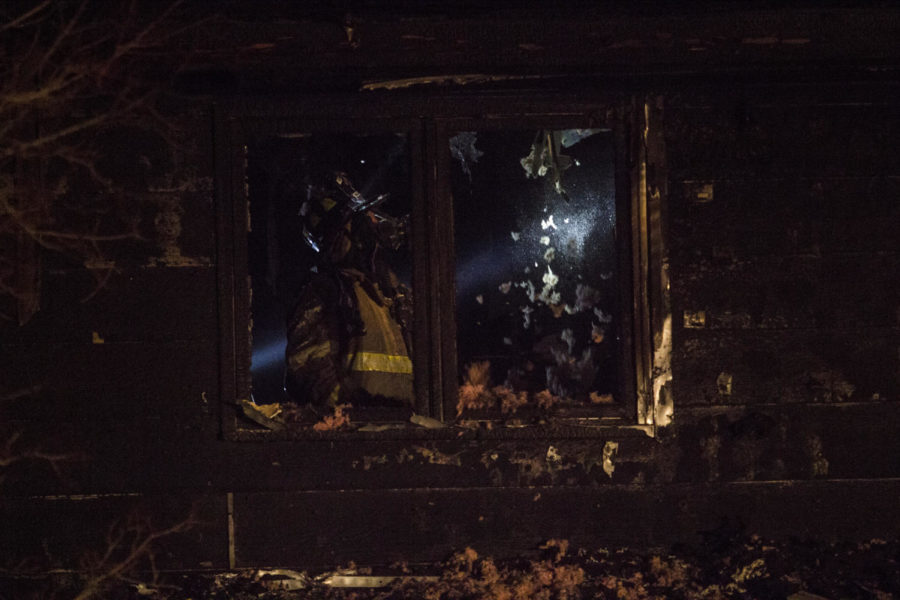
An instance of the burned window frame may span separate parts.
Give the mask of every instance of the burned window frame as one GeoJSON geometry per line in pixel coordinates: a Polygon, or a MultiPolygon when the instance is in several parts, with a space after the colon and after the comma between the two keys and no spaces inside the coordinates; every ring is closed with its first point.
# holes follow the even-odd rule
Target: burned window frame
{"type": "MultiPolygon", "coordinates": [[[[457,376],[453,211],[449,178],[451,160],[448,139],[456,131],[514,128],[598,128],[612,131],[615,149],[616,230],[619,267],[621,335],[621,399],[611,406],[570,407],[553,412],[553,421],[566,423],[567,430],[590,436],[596,428],[637,427],[651,434],[671,417],[668,358],[671,342],[666,258],[664,240],[665,162],[661,123],[662,103],[655,97],[574,98],[564,94],[546,94],[540,97],[511,94],[482,94],[400,96],[371,94],[366,97],[244,98],[218,104],[215,113],[215,155],[220,347],[220,427],[225,439],[283,439],[307,434],[249,430],[240,424],[240,401],[251,397],[250,338],[251,314],[246,232],[249,218],[246,172],[248,148],[263,138],[303,132],[334,132],[358,134],[401,133],[407,135],[412,188],[413,290],[415,301],[413,364],[417,413],[450,423],[455,419],[459,382],[457,376]]],[[[354,431],[308,434],[328,438],[362,435],[354,431]]],[[[390,428],[375,437],[404,438],[410,434],[390,428]]],[[[429,430],[433,436],[456,435],[451,428],[429,430]]],[[[550,425],[526,425],[524,429],[539,430],[550,425]]],[[[498,420],[497,415],[485,414],[477,418],[498,420]]]]}

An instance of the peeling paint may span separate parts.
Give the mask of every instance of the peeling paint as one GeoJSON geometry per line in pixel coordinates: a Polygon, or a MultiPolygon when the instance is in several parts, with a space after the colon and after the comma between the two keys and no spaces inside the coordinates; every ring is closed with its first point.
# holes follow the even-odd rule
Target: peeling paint
{"type": "Polygon", "coordinates": [[[549,466],[554,467],[558,466],[562,461],[562,457],[556,447],[552,445],[548,447],[546,454],[546,460],[549,466]]]}
{"type": "Polygon", "coordinates": [[[720,396],[730,396],[732,393],[732,384],[733,378],[730,373],[722,372],[718,376],[716,382],[718,392],[720,396]]]}
{"type": "Polygon", "coordinates": [[[430,464],[461,466],[460,453],[452,454],[445,454],[435,449],[422,446],[414,446],[412,449],[430,464]]]}
{"type": "Polygon", "coordinates": [[[170,195],[164,198],[159,211],[154,218],[154,228],[156,232],[157,244],[162,254],[160,257],[151,258],[147,266],[187,267],[206,266],[211,263],[208,257],[192,257],[184,256],[178,241],[182,231],[181,217],[185,214],[179,196],[170,195]]]}
{"type": "Polygon", "coordinates": [[[542,75],[505,75],[499,74],[495,75],[483,74],[458,74],[456,75],[438,75],[369,82],[362,85],[360,89],[363,91],[400,89],[425,85],[467,85],[493,82],[544,79],[549,77],[542,75]]]}
{"type": "Polygon", "coordinates": [[[665,426],[671,423],[674,411],[674,407],[668,384],[672,381],[671,363],[672,347],[672,318],[670,313],[664,320],[662,330],[655,341],[653,358],[654,362],[652,375],[653,411],[654,426],[665,426]]]}
{"type": "Polygon", "coordinates": [[[619,443],[617,442],[608,441],[604,444],[603,451],[603,460],[602,467],[605,473],[611,478],[615,469],[614,460],[618,453],[619,443]]]}
{"type": "Polygon", "coordinates": [[[683,183],[685,196],[692,204],[705,204],[713,202],[714,198],[714,186],[713,182],[686,180],[683,183]]]}
{"type": "Polygon", "coordinates": [[[845,379],[841,372],[833,369],[811,373],[810,374],[811,385],[816,393],[816,400],[827,402],[838,402],[845,401],[851,398],[856,391],[856,387],[845,379]]]}
{"type": "Polygon", "coordinates": [[[820,477],[827,476],[829,471],[829,461],[825,458],[823,444],[821,439],[818,435],[812,434],[808,434],[804,439],[803,448],[806,455],[809,460],[809,472],[812,477],[820,477]]]}
{"type": "Polygon", "coordinates": [[[694,329],[706,328],[706,312],[701,310],[702,311],[684,311],[683,316],[683,328],[694,329]]]}

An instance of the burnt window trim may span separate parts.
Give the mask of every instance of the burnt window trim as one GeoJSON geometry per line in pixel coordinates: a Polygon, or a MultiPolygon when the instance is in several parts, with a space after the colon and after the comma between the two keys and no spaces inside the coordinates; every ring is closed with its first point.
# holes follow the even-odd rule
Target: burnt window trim
{"type": "Polygon", "coordinates": [[[413,201],[414,268],[413,281],[417,304],[414,336],[421,351],[413,352],[417,412],[454,424],[457,382],[455,336],[444,323],[455,322],[453,280],[456,268],[453,255],[452,204],[449,199],[447,134],[462,127],[596,127],[612,130],[615,142],[617,229],[621,283],[622,314],[628,316],[623,331],[624,399],[614,407],[562,412],[545,425],[518,426],[516,432],[496,433],[501,437],[589,437],[609,435],[610,429],[637,429],[654,436],[660,379],[668,377],[668,370],[659,368],[659,347],[668,301],[660,207],[664,206],[665,186],[648,191],[648,136],[660,133],[659,122],[651,123],[651,98],[607,97],[574,100],[563,93],[538,98],[507,94],[502,96],[380,97],[378,104],[367,101],[368,96],[321,98],[243,98],[218,104],[214,111],[216,187],[218,305],[220,329],[220,432],[229,440],[294,439],[404,439],[460,437],[454,427],[406,432],[402,430],[327,432],[249,430],[239,427],[239,400],[250,391],[249,321],[251,317],[246,242],[247,214],[246,173],[247,147],[256,139],[293,132],[406,133],[409,145],[413,201]]]}

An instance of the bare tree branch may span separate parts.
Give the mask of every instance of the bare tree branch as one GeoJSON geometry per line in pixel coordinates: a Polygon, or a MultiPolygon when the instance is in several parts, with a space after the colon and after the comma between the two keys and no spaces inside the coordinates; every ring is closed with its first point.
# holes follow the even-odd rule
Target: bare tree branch
{"type": "MultiPolygon", "coordinates": [[[[49,0],[35,0],[34,7],[4,18],[0,9],[0,30],[8,40],[0,71],[0,253],[23,250],[31,257],[28,268],[12,260],[2,261],[11,267],[0,269],[0,295],[18,299],[21,323],[25,304],[36,309],[39,289],[32,274],[39,268],[38,249],[63,254],[80,263],[103,264],[112,245],[129,240],[145,240],[126,200],[136,205],[140,200],[125,184],[130,173],[150,173],[135,151],[135,164],[124,169],[120,160],[112,170],[100,158],[109,155],[102,136],[124,127],[161,141],[173,154],[177,143],[172,126],[157,107],[158,87],[145,76],[147,63],[140,64],[147,49],[157,49],[176,66],[175,41],[198,24],[178,17],[183,0],[175,0],[149,15],[140,2],[107,3],[96,0],[56,3],[49,0]],[[105,197],[108,210],[98,210],[105,197]]],[[[104,284],[111,271],[95,278],[98,286],[104,284]]]]}
{"type": "Polygon", "coordinates": [[[26,24],[28,20],[44,11],[51,3],[50,0],[45,0],[27,11],[21,15],[8,21],[7,23],[0,25],[0,32],[15,28],[20,27],[26,24]]]}
{"type": "Polygon", "coordinates": [[[188,531],[198,524],[194,508],[186,519],[163,529],[154,529],[147,518],[137,514],[130,515],[124,523],[115,523],[108,531],[105,551],[102,556],[84,565],[92,574],[85,583],[81,591],[73,600],[87,600],[100,596],[112,583],[141,581],[131,575],[145,560],[150,568],[151,578],[154,584],[158,575],[155,558],[155,548],[159,541],[165,538],[188,531]]]}

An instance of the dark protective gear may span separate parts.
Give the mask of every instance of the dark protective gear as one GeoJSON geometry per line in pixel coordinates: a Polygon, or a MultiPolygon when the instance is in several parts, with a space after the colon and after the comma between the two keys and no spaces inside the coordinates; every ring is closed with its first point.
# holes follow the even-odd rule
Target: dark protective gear
{"type": "Polygon", "coordinates": [[[332,278],[320,277],[304,291],[288,322],[288,342],[286,353],[288,392],[297,399],[321,406],[346,402],[363,404],[385,400],[408,405],[413,405],[412,366],[403,329],[391,312],[392,302],[358,270],[344,269],[339,273],[340,285],[336,287],[332,278]],[[348,287],[354,301],[356,322],[348,324],[340,314],[338,299],[343,292],[338,287],[348,287]]]}
{"type": "Polygon", "coordinates": [[[397,219],[377,209],[388,198],[387,194],[379,195],[371,200],[364,198],[353,186],[346,174],[336,171],[333,185],[325,188],[308,185],[306,201],[301,205],[300,215],[303,219],[303,239],[323,260],[337,262],[343,259],[348,249],[340,247],[349,225],[354,224],[357,240],[370,252],[374,251],[376,244],[382,247],[396,249],[406,241],[408,222],[406,217],[397,219]]]}
{"type": "Polygon", "coordinates": [[[413,404],[412,367],[409,350],[411,342],[407,330],[410,313],[406,290],[381,257],[379,250],[386,246],[395,247],[401,243],[405,234],[405,219],[397,220],[374,209],[386,199],[383,195],[369,201],[356,191],[345,174],[336,172],[329,188],[311,188],[300,212],[304,220],[303,237],[316,254],[318,275],[305,286],[289,319],[286,355],[286,391],[297,400],[320,406],[344,403],[413,404]]]}

